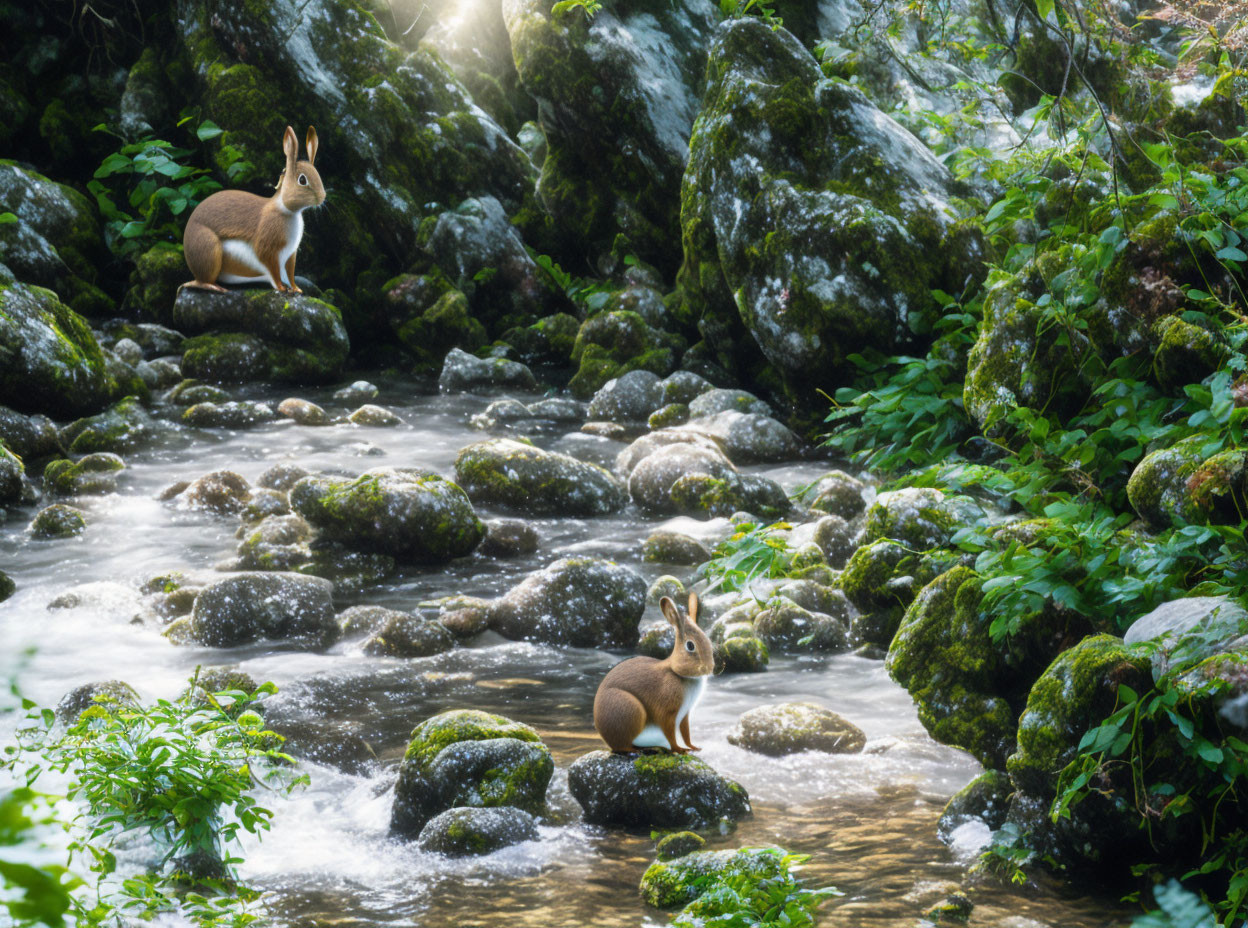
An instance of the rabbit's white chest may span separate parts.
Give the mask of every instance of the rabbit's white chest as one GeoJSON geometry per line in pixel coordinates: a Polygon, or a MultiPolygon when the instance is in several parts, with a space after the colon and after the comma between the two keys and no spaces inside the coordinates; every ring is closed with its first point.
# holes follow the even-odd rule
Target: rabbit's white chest
{"type": "MultiPolygon", "coordinates": [[[[300,243],[304,227],[301,211],[295,211],[286,218],[286,244],[279,254],[279,265],[284,275],[286,262],[296,251],[300,243]]],[[[293,284],[293,281],[285,281],[289,284],[293,284]]]]}
{"type": "MultiPolygon", "coordinates": [[[[684,697],[675,717],[675,726],[677,730],[701,698],[706,686],[706,675],[692,678],[682,678],[684,697]]],[[[669,748],[668,740],[657,723],[649,722],[633,740],[633,746],[643,748],[652,747],[669,748]]]]}

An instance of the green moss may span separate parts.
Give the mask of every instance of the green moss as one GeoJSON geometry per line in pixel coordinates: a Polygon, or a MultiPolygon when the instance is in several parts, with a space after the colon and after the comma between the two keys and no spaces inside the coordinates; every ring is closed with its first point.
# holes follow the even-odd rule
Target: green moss
{"type": "Polygon", "coordinates": [[[772,879],[783,875],[784,869],[780,856],[766,849],[744,848],[739,850],[709,851],[696,851],[670,861],[660,861],[651,865],[643,875],[640,886],[642,897],[648,904],[657,908],[672,908],[690,903],[705,892],[715,883],[730,875],[743,874],[760,879],[772,879]]]}
{"type": "Polygon", "coordinates": [[[1176,316],[1165,316],[1153,325],[1150,333],[1157,346],[1153,354],[1153,373],[1159,385],[1168,390],[1178,390],[1187,385],[1203,381],[1207,376],[1220,368],[1228,353],[1227,346],[1218,341],[1210,331],[1187,322],[1176,316]]]}
{"type": "Polygon", "coordinates": [[[537,732],[529,726],[495,715],[476,710],[451,710],[435,716],[418,725],[413,731],[403,760],[426,765],[450,744],[466,741],[475,741],[499,738],[511,738],[534,743],[541,743],[537,732]]]}

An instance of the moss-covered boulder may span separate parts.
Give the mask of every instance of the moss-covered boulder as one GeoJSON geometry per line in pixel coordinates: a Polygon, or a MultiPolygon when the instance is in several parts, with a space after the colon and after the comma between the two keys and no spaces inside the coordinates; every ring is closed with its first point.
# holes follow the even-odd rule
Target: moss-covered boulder
{"type": "Polygon", "coordinates": [[[864,539],[868,542],[888,538],[919,550],[948,546],[954,533],[958,530],[976,523],[984,514],[982,508],[968,497],[950,496],[938,489],[915,487],[889,491],[879,494],[867,511],[864,539]]]}
{"type": "Polygon", "coordinates": [[[480,358],[454,347],[445,357],[438,382],[439,389],[445,393],[467,392],[490,393],[505,389],[531,392],[537,389],[536,379],[529,368],[520,362],[498,357],[480,358]]]}
{"type": "Polygon", "coordinates": [[[773,417],[756,413],[725,410],[720,412],[692,420],[681,428],[686,431],[704,435],[719,443],[726,453],[734,462],[743,464],[792,460],[801,455],[804,445],[797,435],[773,417]]]}
{"type": "Polygon", "coordinates": [[[644,511],[657,514],[673,514],[689,510],[688,501],[681,499],[676,490],[677,482],[700,478],[722,487],[722,493],[726,498],[723,505],[708,515],[723,515],[744,507],[745,496],[737,470],[726,456],[710,443],[677,442],[658,447],[637,462],[628,475],[628,490],[633,502],[644,511]]]}
{"type": "Polygon", "coordinates": [[[240,567],[247,570],[293,570],[312,561],[312,553],[309,543],[314,536],[313,528],[297,514],[276,514],[264,518],[244,535],[237,548],[240,567]]]}
{"type": "Polygon", "coordinates": [[[773,651],[841,651],[849,647],[849,613],[848,604],[843,596],[837,596],[827,607],[836,613],[830,614],[805,608],[786,595],[776,595],[771,598],[753,620],[754,633],[773,651]]]}
{"type": "Polygon", "coordinates": [[[531,574],[489,607],[489,625],[507,638],[578,647],[632,647],[638,642],[638,624],[645,607],[646,585],[644,580],[629,568],[607,560],[588,557],[573,557],[558,560],[541,570],[531,574]]]}
{"type": "Polygon", "coordinates": [[[607,382],[593,395],[588,407],[588,417],[593,420],[604,420],[623,423],[634,423],[646,421],[662,402],[662,392],[659,375],[647,370],[633,370],[607,382]]]}
{"type": "Polygon", "coordinates": [[[696,566],[711,559],[711,552],[702,542],[690,536],[674,531],[660,530],[652,533],[645,539],[642,545],[643,559],[648,562],[686,566],[696,566]]]}
{"type": "Polygon", "coordinates": [[[665,861],[677,859],[704,848],[707,840],[693,831],[679,831],[666,834],[656,842],[656,856],[658,860],[665,861]]]}
{"type": "Polygon", "coordinates": [[[756,707],[743,714],[734,728],[728,735],[729,742],[745,749],[768,755],[778,756],[805,751],[819,751],[827,753],[860,753],[866,742],[866,736],[859,728],[829,709],[810,702],[798,702],[756,707]]]}
{"type": "Polygon", "coordinates": [[[0,224],[0,260],[23,282],[54,290],[63,302],[76,312],[88,315],[106,314],[114,308],[113,300],[95,284],[99,274],[97,269],[108,257],[96,212],[86,197],[74,189],[12,162],[0,160],[0,211],[13,214],[17,221],[0,224]]]}
{"type": "Polygon", "coordinates": [[[1009,808],[1009,802],[1013,789],[1007,775],[1002,770],[987,770],[975,778],[953,796],[945,806],[938,823],[938,831],[943,841],[950,842],[956,829],[973,822],[980,822],[990,830],[995,831],[1004,824],[1009,808]]]}
{"type": "Polygon", "coordinates": [[[25,468],[21,460],[0,441],[0,505],[6,505],[16,503],[22,499],[26,487],[25,468]]]}
{"type": "Polygon", "coordinates": [[[274,421],[279,417],[273,407],[266,403],[249,400],[240,400],[217,403],[209,401],[196,402],[182,413],[181,420],[184,424],[200,428],[227,429],[247,429],[274,421]]]}
{"type": "Polygon", "coordinates": [[[1180,441],[1169,447],[1151,452],[1138,463],[1132,473],[1127,486],[1128,498],[1136,512],[1151,526],[1159,529],[1173,525],[1238,522],[1248,503],[1248,452],[1238,449],[1215,451],[1206,437],[1198,435],[1180,441]]]}
{"type": "Polygon", "coordinates": [[[8,280],[0,264],[0,402],[22,413],[43,413],[60,419],[93,414],[129,393],[146,395],[146,387],[136,375],[112,369],[85,320],[62,302],[50,291],[8,280]]]}
{"type": "Polygon", "coordinates": [[[515,807],[456,807],[441,813],[426,823],[420,831],[417,842],[420,850],[450,857],[480,856],[525,841],[537,840],[539,836],[534,816],[515,807]]]}
{"type": "Polygon", "coordinates": [[[312,475],[299,481],[290,492],[290,506],[321,532],[321,536],[361,551],[384,554],[407,561],[422,562],[442,561],[471,554],[485,534],[484,525],[477,517],[467,496],[457,485],[436,475],[386,468],[368,471],[356,479],[312,475]]]}
{"type": "Polygon", "coordinates": [[[852,622],[853,635],[857,640],[881,647],[888,647],[906,609],[914,599],[920,589],[940,572],[932,560],[891,539],[882,539],[864,545],[856,550],[846,563],[838,583],[848,599],[860,613],[852,622]]]}
{"type": "Polygon", "coordinates": [[[751,626],[747,623],[740,623],[727,629],[722,639],[714,645],[715,673],[758,673],[766,670],[770,660],[770,654],[765,642],[755,635],[751,626]]]}
{"type": "Polygon", "coordinates": [[[56,718],[69,726],[75,723],[83,711],[96,705],[107,707],[111,705],[121,705],[129,707],[137,707],[140,703],[138,694],[129,684],[119,680],[109,680],[82,684],[64,695],[55,708],[56,718]]]}
{"type": "Polygon", "coordinates": [[[592,396],[610,381],[632,371],[645,371],[663,378],[675,369],[679,351],[685,346],[682,338],[652,326],[639,314],[630,310],[612,310],[593,315],[581,325],[572,348],[571,359],[578,368],[568,386],[574,396],[584,399],[592,396]]]}
{"type": "Polygon", "coordinates": [[[265,288],[236,290],[223,294],[189,288],[179,291],[173,309],[173,325],[191,337],[183,344],[182,370],[187,377],[216,382],[262,381],[298,384],[331,383],[341,375],[350,347],[340,311],[329,303],[301,294],[281,293],[265,288]]]}
{"type": "Polygon", "coordinates": [[[1108,864],[1114,867],[1137,858],[1140,832],[1130,771],[1105,770],[1106,782],[1073,808],[1071,817],[1053,822],[1047,813],[1055,794],[1058,774],[1075,758],[1083,735],[1112,713],[1118,702],[1118,686],[1128,686],[1138,693],[1146,692],[1151,682],[1148,654],[1111,635],[1090,636],[1058,656],[1032,687],[1018,725],[1016,752],[1009,757],[1005,766],[1016,792],[1009,819],[1027,827],[1034,847],[1060,861],[1087,865],[1108,864]]]}
{"type": "Polygon", "coordinates": [[[950,174],[917,139],[874,107],[856,88],[824,80],[814,57],[786,30],[771,31],[758,17],[731,18],[718,27],[709,53],[704,104],[693,130],[682,188],[681,222],[684,259],[679,278],[679,315],[696,323],[720,364],[746,372],[769,362],[791,400],[808,405],[816,400],[814,388],[850,374],[849,355],[869,345],[888,352],[906,343],[913,321],[936,310],[929,291],[963,276],[963,259],[983,252],[956,222],[950,202],[957,188],[950,174]]]}
{"type": "Polygon", "coordinates": [[[63,427],[59,433],[60,442],[69,454],[85,455],[103,452],[114,453],[129,452],[146,446],[168,431],[168,425],[154,420],[137,398],[129,397],[120,401],[98,415],[77,420],[63,427]]]}
{"type": "Polygon", "coordinates": [[[181,246],[160,242],[138,256],[129,280],[130,286],[125,298],[125,308],[166,325],[172,323],[174,307],[181,285],[191,279],[181,246]]]}
{"type": "Polygon", "coordinates": [[[1002,642],[993,641],[990,632],[991,617],[981,613],[982,579],[967,567],[955,567],[924,586],[905,614],[887,655],[886,666],[891,676],[909,691],[916,703],[920,720],[936,740],[968,750],[988,768],[1004,769],[1005,759],[1014,749],[1018,720],[1034,682],[1068,642],[1087,632],[1086,624],[1075,616],[1050,608],[1021,620],[1015,632],[1002,642]]]}
{"type": "Polygon", "coordinates": [[[688,147],[689,132],[699,105],[707,41],[718,15],[713,5],[682,0],[674,5],[604,8],[591,20],[575,8],[556,15],[544,0],[523,0],[503,7],[516,68],[525,89],[539,101],[539,121],[548,146],[536,192],[563,241],[574,251],[588,255],[591,261],[634,254],[668,274],[675,270],[671,244],[678,235],[679,185],[688,147]]]}
{"type": "Polygon", "coordinates": [[[190,621],[190,634],[198,643],[212,647],[234,647],[261,639],[288,642],[300,648],[321,649],[334,643],[341,633],[332,606],[332,584],[319,578],[277,573],[238,574],[205,586],[196,598],[190,621]]]}
{"type": "Polygon", "coordinates": [[[8,451],[24,460],[33,460],[50,456],[59,453],[61,449],[58,431],[54,423],[45,416],[27,416],[0,405],[0,442],[8,451]]]}
{"type": "Polygon", "coordinates": [[[568,773],[569,790],[584,810],[585,821],[592,824],[664,828],[704,828],[717,825],[721,820],[737,821],[751,813],[748,793],[740,785],[718,774],[706,763],[690,755],[644,754],[630,757],[597,750],[578,758],[570,767],[568,773]]]}
{"type": "Polygon", "coordinates": [[[64,538],[78,535],[85,531],[86,523],[83,511],[74,507],[57,503],[40,510],[28,526],[28,531],[32,537],[42,539],[64,538]]]}
{"type": "Polygon", "coordinates": [[[98,453],[84,456],[76,462],[65,459],[59,459],[49,462],[43,471],[42,480],[45,492],[57,496],[71,496],[105,494],[116,491],[117,474],[127,466],[119,456],[109,453],[98,453]]]}
{"type": "Polygon", "coordinates": [[[838,516],[844,520],[852,520],[866,508],[864,496],[867,486],[864,482],[839,470],[832,470],[821,477],[810,489],[806,497],[809,501],[810,508],[816,511],[838,516]]]}
{"type": "Polygon", "coordinates": [[[475,353],[487,343],[487,333],[482,323],[471,315],[467,298],[440,273],[423,275],[405,274],[385,283],[382,296],[387,318],[395,334],[406,350],[416,358],[418,369],[438,369],[449,351],[456,348],[475,353]]]}
{"type": "Polygon", "coordinates": [[[644,873],[640,885],[641,896],[649,905],[663,909],[686,905],[706,892],[708,884],[736,875],[745,875],[757,880],[775,879],[786,872],[779,855],[764,849],[745,848],[740,850],[696,851],[670,861],[653,863],[644,873]]]}
{"type": "Polygon", "coordinates": [[[557,452],[545,451],[531,444],[500,438],[472,444],[460,451],[455,462],[456,479],[476,503],[497,504],[531,515],[557,513],[576,516],[602,515],[622,509],[627,500],[623,487],[613,475],[603,468],[557,452]]]}
{"type": "Polygon", "coordinates": [[[1168,391],[1181,391],[1184,386],[1200,382],[1219,369],[1227,357],[1229,349],[1214,332],[1186,321],[1177,316],[1164,316],[1150,327],[1150,336],[1155,345],[1153,352],[1153,372],[1158,384],[1168,391]]]}
{"type": "Polygon", "coordinates": [[[399,770],[391,819],[391,832],[406,837],[416,837],[427,822],[440,812],[457,807],[515,807],[530,813],[544,812],[546,791],[555,767],[550,753],[533,728],[500,716],[474,710],[451,710],[429,718],[414,729],[399,770]]]}

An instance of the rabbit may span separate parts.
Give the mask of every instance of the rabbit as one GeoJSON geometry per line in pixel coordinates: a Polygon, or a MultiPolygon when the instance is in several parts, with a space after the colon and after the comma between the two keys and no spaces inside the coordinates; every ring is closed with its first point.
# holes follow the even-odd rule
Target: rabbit
{"type": "Polygon", "coordinates": [[[690,593],[687,619],[681,616],[674,602],[668,597],[663,597],[660,606],[665,616],[675,629],[675,641],[672,653],[663,660],[640,656],[623,661],[611,669],[603,679],[596,693],[593,710],[594,724],[600,735],[615,754],[634,754],[645,748],[665,748],[676,755],[701,750],[690,741],[689,715],[704,691],[707,677],[715,669],[711,641],[696,622],[699,602],[696,593],[690,593]],[[679,747],[676,740],[677,727],[687,747],[679,747]]]}
{"type": "Polygon", "coordinates": [[[242,190],[220,190],[202,201],[191,214],[184,232],[184,257],[195,279],[182,285],[219,292],[227,292],[219,283],[270,283],[275,290],[302,292],[294,281],[295,253],[303,233],[302,210],[324,203],[325,191],[314,163],[319,142],[314,127],[308,127],[306,139],[307,161],[297,160],[298,140],[293,128],[287,126],[282,144],[287,163],[274,195],[268,199],[242,190]]]}

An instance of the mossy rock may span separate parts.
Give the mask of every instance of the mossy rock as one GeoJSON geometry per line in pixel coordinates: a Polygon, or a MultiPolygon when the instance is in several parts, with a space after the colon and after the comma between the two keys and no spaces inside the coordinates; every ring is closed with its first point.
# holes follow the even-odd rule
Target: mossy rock
{"type": "Polygon", "coordinates": [[[978,821],[994,832],[1005,823],[1013,788],[1007,775],[1002,770],[986,770],[957,792],[946,805],[939,820],[938,829],[942,840],[948,841],[955,830],[969,822],[978,821]]]}
{"type": "Polygon", "coordinates": [[[471,445],[461,450],[455,461],[456,479],[475,502],[499,504],[532,515],[556,513],[574,516],[604,515],[622,509],[627,500],[623,488],[615,477],[603,468],[557,452],[545,451],[533,445],[507,439],[492,439],[471,445]]]}
{"type": "Polygon", "coordinates": [[[525,841],[537,840],[539,836],[533,816],[521,809],[509,807],[458,807],[442,812],[424,825],[419,834],[417,843],[421,850],[451,857],[480,856],[525,841]]]}
{"type": "Polygon", "coordinates": [[[715,645],[714,651],[716,673],[755,673],[765,671],[769,663],[770,655],[766,643],[752,633],[750,625],[742,625],[738,633],[728,635],[722,642],[715,645]]]}
{"type": "Polygon", "coordinates": [[[861,613],[853,620],[852,632],[859,640],[881,647],[890,645],[905,610],[914,599],[921,587],[935,577],[938,571],[930,559],[891,539],[881,539],[859,547],[847,562],[838,582],[848,599],[861,613]]]}
{"type": "Polygon", "coordinates": [[[1196,435],[1146,455],[1135,467],[1128,482],[1127,494],[1133,508],[1151,526],[1158,529],[1175,525],[1237,522],[1248,503],[1248,454],[1241,449],[1229,449],[1211,454],[1208,437],[1196,435]]]}
{"type": "Polygon", "coordinates": [[[1165,316],[1153,324],[1149,333],[1156,346],[1153,352],[1153,371],[1158,384],[1167,391],[1176,391],[1189,384],[1199,383],[1221,367],[1228,354],[1228,348],[1213,332],[1185,321],[1176,316],[1165,316]]]}
{"type": "Polygon", "coordinates": [[[45,491],[53,495],[64,496],[94,495],[115,492],[117,482],[117,473],[125,468],[125,463],[119,456],[109,453],[98,453],[85,456],[75,463],[65,458],[49,462],[43,471],[42,480],[45,491]]]}
{"type": "Polygon", "coordinates": [[[25,468],[20,458],[15,455],[0,440],[0,504],[9,504],[19,502],[22,498],[26,489],[25,468]]]}
{"type": "MultiPolygon", "coordinates": [[[[580,326],[571,354],[572,361],[579,366],[568,386],[575,397],[583,399],[591,397],[609,382],[633,371],[644,371],[663,378],[675,370],[678,351],[684,347],[684,339],[653,327],[634,311],[618,310],[591,316],[580,326]]],[[[659,405],[661,397],[656,394],[655,404],[646,415],[659,405]]]]}
{"type": "Polygon", "coordinates": [[[642,545],[643,560],[648,562],[688,566],[695,566],[710,560],[711,552],[697,539],[677,532],[660,530],[652,533],[645,539],[642,545]]]}
{"type": "Polygon", "coordinates": [[[74,421],[60,430],[60,441],[69,454],[86,455],[102,452],[117,453],[137,450],[150,444],[168,430],[167,426],[153,419],[138,399],[129,396],[98,415],[74,421]]]}
{"type": "Polygon", "coordinates": [[[130,286],[125,299],[126,308],[165,325],[173,324],[174,306],[181,284],[191,279],[181,246],[162,243],[150,248],[135,259],[135,269],[131,272],[129,282],[130,286]]]}
{"type": "Polygon", "coordinates": [[[862,494],[867,488],[865,483],[839,470],[834,470],[821,477],[809,491],[810,509],[838,516],[845,520],[853,519],[867,507],[862,494]]]}
{"type": "Polygon", "coordinates": [[[655,862],[644,872],[640,886],[641,894],[646,903],[657,908],[666,909],[688,904],[705,892],[708,885],[733,875],[745,875],[757,880],[776,879],[785,873],[779,856],[766,849],[744,848],[739,850],[695,851],[673,860],[655,862]]]}
{"type": "Polygon", "coordinates": [[[455,637],[440,622],[406,614],[400,614],[387,620],[363,645],[364,653],[375,656],[384,656],[406,658],[426,657],[449,650],[455,646],[455,637]]]}
{"type": "Polygon", "coordinates": [[[370,471],[355,479],[310,476],[299,481],[290,492],[290,505],[322,533],[323,537],[365,552],[374,552],[409,561],[424,562],[442,561],[471,554],[484,536],[486,530],[463,491],[455,484],[435,475],[384,468],[370,471]]]}
{"type": "Polygon", "coordinates": [[[579,757],[568,770],[569,789],[583,809],[586,823],[639,827],[678,828],[703,828],[715,826],[722,820],[736,821],[751,813],[748,794],[740,785],[719,775],[706,763],[692,756],[663,753],[626,756],[600,750],[579,757]]]}
{"type": "Polygon", "coordinates": [[[448,352],[455,347],[474,353],[487,343],[486,329],[480,321],[472,317],[466,296],[452,285],[440,271],[424,275],[405,274],[386,283],[383,288],[383,298],[390,324],[400,342],[416,359],[418,368],[433,370],[439,368],[448,352]]]}
{"type": "Polygon", "coordinates": [[[83,712],[95,706],[101,706],[106,709],[111,705],[119,705],[127,707],[137,707],[140,703],[138,693],[128,684],[118,679],[80,685],[65,695],[58,703],[55,710],[57,719],[68,725],[74,724],[83,712]]]}
{"type": "Polygon", "coordinates": [[[39,511],[29,525],[28,530],[33,538],[47,539],[71,537],[81,534],[86,528],[86,522],[82,510],[63,504],[54,504],[39,511]]]}
{"type": "Polygon", "coordinates": [[[513,806],[534,814],[544,811],[546,790],[555,767],[551,755],[532,727],[477,710],[451,710],[430,718],[414,729],[400,768],[391,820],[391,832],[414,838],[433,816],[452,807],[490,807],[513,806]]]}
{"type": "Polygon", "coordinates": [[[446,354],[438,381],[439,389],[445,393],[464,392],[492,392],[502,389],[508,389],[530,392],[537,390],[537,382],[531,370],[522,363],[499,357],[478,358],[458,348],[454,348],[446,354]]]}
{"type": "Polygon", "coordinates": [[[4,571],[0,571],[0,602],[7,600],[16,592],[17,586],[14,580],[4,571]]]}
{"type": "Polygon", "coordinates": [[[843,596],[830,608],[836,608],[837,615],[808,610],[785,595],[776,595],[767,601],[765,608],[755,616],[753,623],[755,634],[773,651],[845,651],[849,646],[848,606],[843,596]]]}
{"type": "Polygon", "coordinates": [[[984,514],[982,508],[968,497],[949,496],[936,488],[901,488],[879,494],[867,511],[864,537],[867,542],[888,538],[919,550],[948,546],[953,535],[959,529],[976,523],[984,514]]]}
{"type": "Polygon", "coordinates": [[[190,634],[198,643],[212,647],[233,647],[262,639],[287,642],[304,649],[323,649],[333,644],[341,634],[332,609],[332,584],[318,578],[280,573],[257,573],[236,575],[208,585],[196,597],[190,621],[190,634]]]}
{"type": "Polygon", "coordinates": [[[659,861],[668,861],[683,857],[693,852],[703,849],[706,844],[706,839],[692,831],[680,831],[667,834],[660,838],[656,845],[656,855],[659,861]]]}
{"type": "Polygon", "coordinates": [[[836,754],[861,752],[866,743],[866,737],[862,730],[831,710],[810,702],[798,702],[756,707],[744,713],[728,736],[729,743],[764,755],[779,756],[806,751],[817,751],[836,754]]]}

